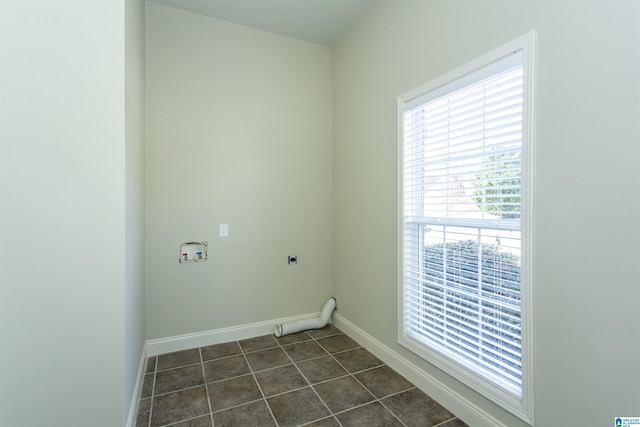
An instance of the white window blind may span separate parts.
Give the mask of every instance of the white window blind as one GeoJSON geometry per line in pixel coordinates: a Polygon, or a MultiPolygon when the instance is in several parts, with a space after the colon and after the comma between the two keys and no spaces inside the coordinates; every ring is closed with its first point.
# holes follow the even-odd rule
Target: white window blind
{"type": "Polygon", "coordinates": [[[521,204],[523,117],[523,69],[521,52],[516,52],[405,102],[402,117],[402,244],[403,333],[406,339],[435,351],[516,397],[522,396],[521,278],[521,204]]]}

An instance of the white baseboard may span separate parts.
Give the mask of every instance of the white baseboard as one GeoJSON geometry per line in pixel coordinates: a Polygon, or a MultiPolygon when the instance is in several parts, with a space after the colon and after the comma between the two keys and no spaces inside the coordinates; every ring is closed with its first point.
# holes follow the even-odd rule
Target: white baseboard
{"type": "Polygon", "coordinates": [[[147,354],[146,345],[144,345],[142,351],[136,382],[132,396],[130,405],[129,410],[129,414],[125,426],[128,427],[134,427],[136,423],[137,413],[142,391],[142,387],[144,380],[144,376],[146,369],[147,354]]]}
{"type": "Polygon", "coordinates": [[[165,338],[150,340],[146,341],[146,349],[147,357],[183,350],[234,341],[270,334],[274,332],[275,325],[303,319],[318,317],[320,312],[310,314],[266,321],[194,333],[165,338]]]}
{"type": "Polygon", "coordinates": [[[333,318],[333,324],[397,372],[402,375],[435,400],[452,412],[471,427],[508,427],[484,411],[435,378],[383,344],[335,312],[333,318]]]}

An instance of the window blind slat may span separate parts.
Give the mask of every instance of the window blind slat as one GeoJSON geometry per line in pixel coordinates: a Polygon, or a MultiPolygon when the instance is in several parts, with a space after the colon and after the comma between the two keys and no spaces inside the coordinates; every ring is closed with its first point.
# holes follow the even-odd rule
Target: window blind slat
{"type": "Polygon", "coordinates": [[[407,104],[403,116],[403,267],[405,308],[404,328],[414,338],[454,357],[472,369],[515,391],[521,387],[520,251],[520,207],[523,94],[523,74],[521,64],[509,63],[494,73],[452,91],[416,98],[407,104]]]}

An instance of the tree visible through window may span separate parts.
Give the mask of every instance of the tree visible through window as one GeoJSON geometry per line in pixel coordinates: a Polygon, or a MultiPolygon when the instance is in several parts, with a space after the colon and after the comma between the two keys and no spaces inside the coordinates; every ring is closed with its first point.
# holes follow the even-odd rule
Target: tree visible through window
{"type": "Polygon", "coordinates": [[[510,153],[506,154],[496,155],[489,156],[486,160],[487,166],[483,172],[476,175],[474,196],[473,200],[477,203],[480,210],[495,214],[503,218],[515,218],[519,217],[520,209],[520,188],[521,180],[519,155],[515,153],[510,153]]]}

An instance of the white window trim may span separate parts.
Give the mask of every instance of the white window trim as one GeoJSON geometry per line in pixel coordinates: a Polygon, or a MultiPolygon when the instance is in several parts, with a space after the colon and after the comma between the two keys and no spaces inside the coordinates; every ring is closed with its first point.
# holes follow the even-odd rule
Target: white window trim
{"type": "Polygon", "coordinates": [[[398,343],[407,348],[529,424],[534,425],[533,402],[533,337],[533,246],[533,176],[535,131],[534,120],[534,87],[535,31],[531,31],[515,40],[451,72],[402,95],[398,99],[398,228],[397,232],[398,268],[398,343]],[[524,77],[522,167],[521,201],[521,229],[522,235],[521,248],[522,252],[521,283],[522,397],[516,397],[435,351],[418,344],[407,338],[403,328],[404,303],[403,280],[403,193],[402,189],[403,157],[402,153],[403,139],[403,116],[406,104],[426,93],[457,79],[463,78],[470,73],[507,55],[522,49],[524,77]]]}

